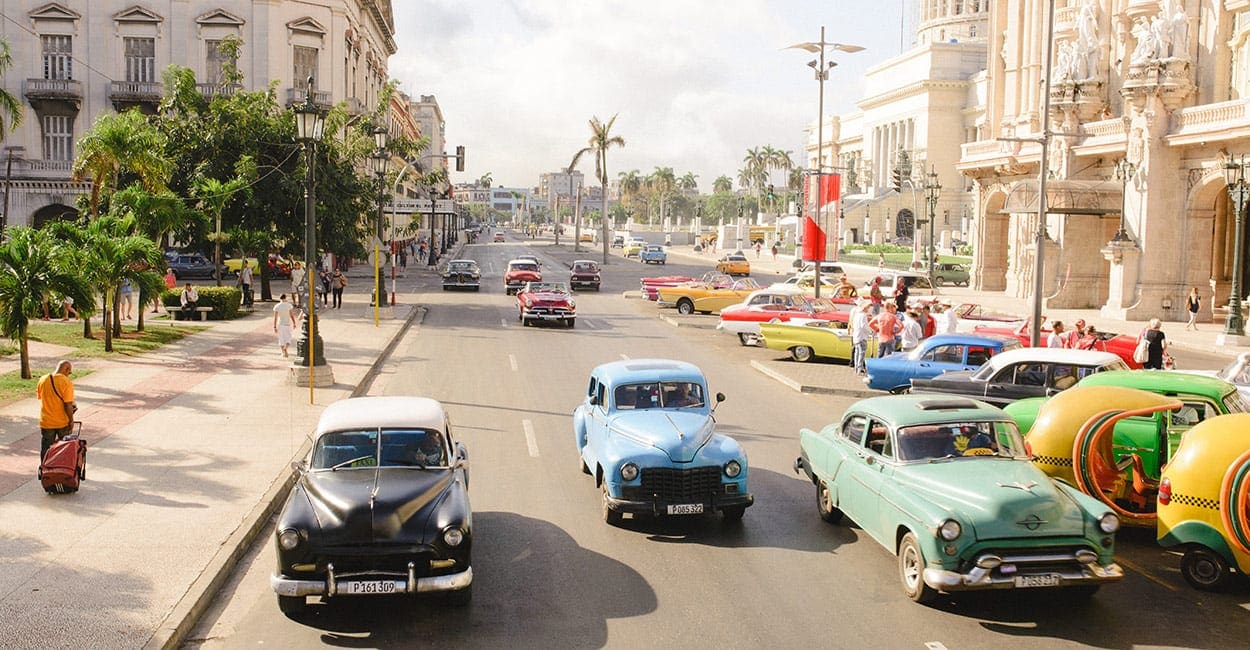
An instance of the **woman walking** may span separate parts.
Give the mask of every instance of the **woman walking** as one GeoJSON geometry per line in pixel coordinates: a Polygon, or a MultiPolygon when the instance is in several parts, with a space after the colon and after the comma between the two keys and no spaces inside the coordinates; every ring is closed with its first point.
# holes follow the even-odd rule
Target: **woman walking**
{"type": "Polygon", "coordinates": [[[333,273],[331,279],[331,287],[333,294],[333,303],[331,308],[342,308],[342,297],[344,289],[347,285],[347,279],[337,267],[333,273]]]}
{"type": "Polygon", "coordinates": [[[1200,307],[1200,299],[1197,287],[1192,287],[1187,299],[1186,307],[1188,312],[1188,321],[1186,326],[1186,330],[1192,329],[1197,332],[1196,320],[1200,307]]]}
{"type": "Polygon", "coordinates": [[[1143,364],[1144,369],[1164,369],[1164,353],[1168,345],[1165,335],[1161,330],[1161,322],[1158,318],[1154,318],[1149,321],[1148,327],[1143,331],[1142,336],[1147,342],[1147,359],[1143,364]]]}

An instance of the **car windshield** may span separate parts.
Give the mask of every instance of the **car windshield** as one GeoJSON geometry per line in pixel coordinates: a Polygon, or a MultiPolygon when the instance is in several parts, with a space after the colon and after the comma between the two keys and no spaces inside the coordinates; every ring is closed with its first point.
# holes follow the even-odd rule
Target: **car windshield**
{"type": "Polygon", "coordinates": [[[614,390],[615,406],[619,410],[666,408],[700,407],[705,403],[702,385],[696,382],[649,382],[643,383],[620,385],[614,390]]]}
{"type": "Polygon", "coordinates": [[[812,311],[817,313],[838,311],[837,307],[829,300],[822,298],[820,299],[808,299],[805,301],[808,308],[812,311]]]}
{"type": "Polygon", "coordinates": [[[1023,438],[1013,422],[979,422],[973,421],[903,427],[898,430],[897,435],[899,459],[903,461],[928,461],[983,456],[991,456],[1022,459],[1027,459],[1023,438]]]}
{"type": "Polygon", "coordinates": [[[520,263],[514,263],[510,265],[510,270],[515,271],[531,271],[535,272],[538,271],[538,266],[533,263],[524,262],[520,263]]]}
{"type": "Polygon", "coordinates": [[[647,246],[645,250],[648,252],[662,252],[662,247],[655,245],[647,246]]]}
{"type": "Polygon", "coordinates": [[[576,263],[573,267],[573,271],[578,272],[586,272],[588,273],[597,271],[597,266],[592,263],[576,263]]]}
{"type": "Polygon", "coordinates": [[[454,262],[449,265],[451,270],[456,271],[468,271],[472,270],[474,265],[469,262],[454,262]]]}
{"type": "Polygon", "coordinates": [[[531,282],[526,284],[526,292],[568,293],[566,288],[562,283],[540,282],[531,282]]]}
{"type": "Polygon", "coordinates": [[[445,437],[437,430],[418,428],[382,429],[379,445],[379,429],[366,429],[339,431],[325,434],[318,438],[313,450],[310,468],[314,470],[329,470],[383,467],[445,467],[448,459],[445,437]]]}

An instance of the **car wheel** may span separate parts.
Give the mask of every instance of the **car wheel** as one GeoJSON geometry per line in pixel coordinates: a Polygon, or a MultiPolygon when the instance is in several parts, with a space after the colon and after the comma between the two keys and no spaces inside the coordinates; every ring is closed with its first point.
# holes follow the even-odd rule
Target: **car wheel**
{"type": "Polygon", "coordinates": [[[935,276],[934,281],[934,285],[938,287],[944,286],[945,282],[944,278],[941,276],[935,276]]]}
{"type": "Polygon", "coordinates": [[[686,298],[681,298],[677,304],[677,310],[680,314],[687,315],[693,314],[695,310],[693,301],[686,298]]]}
{"type": "MultiPolygon", "coordinates": [[[[584,458],[579,455],[578,463],[580,467],[581,472],[587,475],[591,475],[592,473],[590,469],[585,462],[584,458]]],[[[579,452],[581,451],[579,448],[579,452]]]]}
{"type": "Polygon", "coordinates": [[[746,346],[752,345],[753,341],[752,335],[741,331],[738,335],[741,345],[746,346]]]}
{"type": "Polygon", "coordinates": [[[457,607],[465,607],[471,604],[472,598],[472,583],[462,589],[446,592],[445,596],[446,602],[450,605],[457,607]]]}
{"type": "Polygon", "coordinates": [[[1181,572],[1186,581],[1196,589],[1207,591],[1215,591],[1221,589],[1229,582],[1231,575],[1228,563],[1221,555],[1203,546],[1191,546],[1185,553],[1181,561],[1181,572]]]}
{"type": "Polygon", "coordinates": [[[925,567],[925,560],[914,533],[909,532],[902,539],[898,553],[898,561],[899,575],[905,595],[914,602],[923,603],[931,601],[937,593],[923,581],[923,571],[925,567]]]}
{"type": "Polygon", "coordinates": [[[575,326],[575,319],[566,319],[566,326],[569,328],[574,328],[575,326]]]}
{"type": "Polygon", "coordinates": [[[600,292],[601,288],[599,284],[595,284],[594,287],[594,289],[596,292],[600,292]]]}
{"type": "Polygon", "coordinates": [[[745,513],[746,509],[746,505],[740,505],[723,508],[722,511],[723,523],[735,523],[741,521],[745,513]]]}
{"type": "Polygon", "coordinates": [[[817,485],[817,500],[818,512],[822,520],[829,523],[838,523],[843,517],[843,512],[833,504],[831,493],[826,483],[822,480],[818,480],[817,485]]]}
{"type": "Polygon", "coordinates": [[[289,617],[294,617],[306,611],[307,605],[306,597],[300,596],[287,596],[277,595],[279,610],[285,615],[289,617]]]}
{"type": "Polygon", "coordinates": [[[911,386],[899,386],[889,390],[890,394],[897,395],[909,394],[911,391],[911,386]]]}
{"type": "Polygon", "coordinates": [[[601,503],[603,520],[610,525],[618,525],[622,520],[623,514],[610,508],[608,490],[606,480],[601,482],[602,504],[601,503]]]}
{"type": "Polygon", "coordinates": [[[794,361],[803,362],[809,362],[815,357],[814,352],[810,346],[799,345],[791,349],[791,356],[794,361]]]}

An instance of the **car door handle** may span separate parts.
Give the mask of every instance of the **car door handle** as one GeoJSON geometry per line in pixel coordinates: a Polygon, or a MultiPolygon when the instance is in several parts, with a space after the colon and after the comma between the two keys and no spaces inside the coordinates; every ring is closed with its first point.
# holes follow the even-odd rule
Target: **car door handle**
{"type": "Polygon", "coordinates": [[[931,364],[922,362],[918,364],[922,367],[930,367],[930,365],[931,364]]]}

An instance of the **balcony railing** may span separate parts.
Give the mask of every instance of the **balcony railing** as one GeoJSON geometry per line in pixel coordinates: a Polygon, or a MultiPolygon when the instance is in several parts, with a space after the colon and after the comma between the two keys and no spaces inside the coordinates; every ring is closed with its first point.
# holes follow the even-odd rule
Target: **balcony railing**
{"type": "MultiPolygon", "coordinates": [[[[288,87],[286,90],[286,105],[291,106],[303,103],[308,94],[305,88],[298,88],[288,87]]],[[[313,103],[318,106],[324,108],[332,107],[330,91],[320,90],[313,90],[313,103]]]]}
{"type": "Polygon", "coordinates": [[[243,88],[239,85],[222,86],[222,84],[212,83],[198,83],[196,86],[199,93],[206,99],[210,100],[217,96],[232,96],[243,88]]]}
{"type": "Polygon", "coordinates": [[[83,95],[82,83],[76,80],[62,79],[26,79],[24,85],[24,96],[38,109],[37,103],[43,101],[60,101],[73,103],[76,108],[81,102],[83,95]]]}
{"type": "Polygon", "coordinates": [[[1006,152],[1006,148],[1003,143],[996,140],[984,140],[962,144],[961,147],[961,159],[966,160],[990,157],[1006,152]]]}
{"type": "Polygon", "coordinates": [[[14,158],[13,162],[12,177],[19,178],[49,180],[69,180],[72,172],[72,161],[66,160],[52,160],[22,159],[14,158]]]}
{"type": "Polygon", "coordinates": [[[156,82],[111,81],[109,95],[111,100],[115,103],[152,102],[159,102],[163,93],[163,84],[156,82]]]}
{"type": "Polygon", "coordinates": [[[360,115],[366,112],[364,102],[358,98],[354,97],[348,97],[345,101],[347,112],[351,115],[360,115]]]}
{"type": "Polygon", "coordinates": [[[1250,101],[1243,99],[1179,109],[1173,113],[1170,134],[1185,132],[1225,129],[1231,126],[1245,126],[1250,123],[1250,101]]]}

